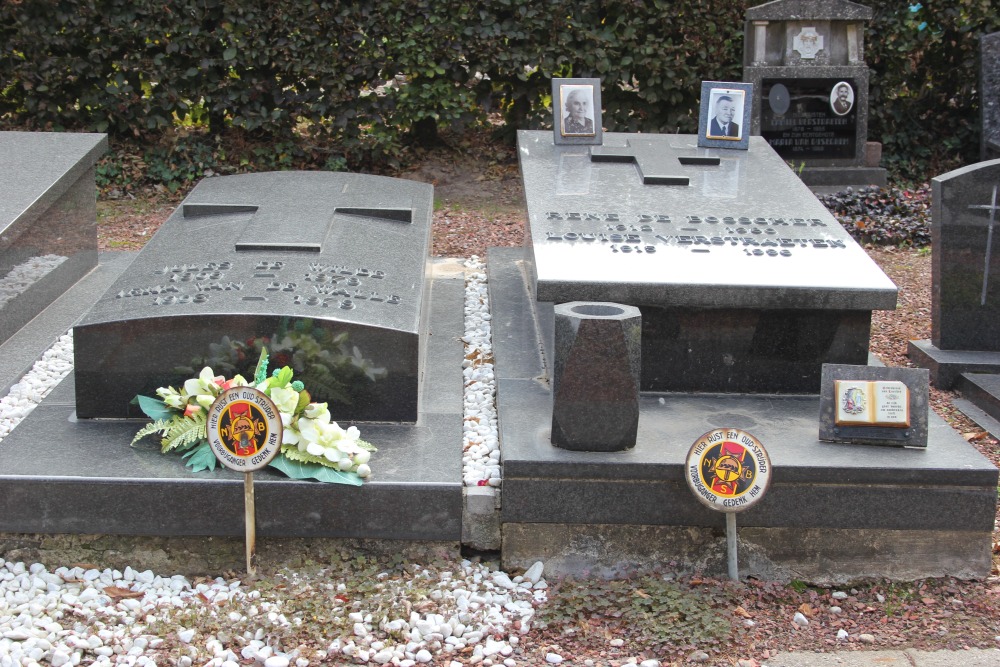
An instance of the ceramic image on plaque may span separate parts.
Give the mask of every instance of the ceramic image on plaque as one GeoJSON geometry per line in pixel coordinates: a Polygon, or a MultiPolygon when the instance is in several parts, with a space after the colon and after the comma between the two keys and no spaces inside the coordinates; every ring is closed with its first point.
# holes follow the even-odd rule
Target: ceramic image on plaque
{"type": "Polygon", "coordinates": [[[859,381],[835,380],[836,412],[835,424],[841,425],[907,427],[910,425],[909,402],[909,391],[905,383],[898,381],[859,381]]]}
{"type": "Polygon", "coordinates": [[[708,81],[702,83],[698,146],[702,147],[747,149],[749,144],[751,105],[753,85],[749,83],[708,81]]]}
{"type": "Polygon", "coordinates": [[[552,79],[552,90],[554,139],[554,144],[585,144],[600,145],[602,141],[600,79],[592,78],[573,78],[569,79],[552,79]]]}
{"type": "Polygon", "coordinates": [[[843,116],[849,113],[853,107],[855,98],[853,89],[849,83],[845,81],[839,81],[833,88],[830,93],[830,108],[837,116],[843,116]]]}
{"type": "Polygon", "coordinates": [[[824,37],[817,32],[815,27],[803,27],[799,33],[793,39],[793,49],[798,52],[803,60],[811,60],[815,59],[824,46],[824,37]]]}

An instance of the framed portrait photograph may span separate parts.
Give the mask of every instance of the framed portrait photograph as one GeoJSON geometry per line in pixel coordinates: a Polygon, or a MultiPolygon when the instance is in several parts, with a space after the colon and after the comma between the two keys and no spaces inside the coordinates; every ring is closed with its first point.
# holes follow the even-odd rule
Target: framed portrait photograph
{"type": "Polygon", "coordinates": [[[853,109],[855,97],[852,85],[847,81],[840,81],[833,86],[830,95],[830,107],[834,114],[841,116],[847,115],[853,109]]]}
{"type": "Polygon", "coordinates": [[[552,83],[552,94],[554,143],[558,145],[600,145],[602,141],[601,106],[601,97],[600,78],[553,78],[552,83]]]}
{"type": "Polygon", "coordinates": [[[753,83],[708,81],[702,83],[699,123],[698,146],[705,147],[726,148],[747,150],[749,142],[751,109],[753,97],[753,83]]]}

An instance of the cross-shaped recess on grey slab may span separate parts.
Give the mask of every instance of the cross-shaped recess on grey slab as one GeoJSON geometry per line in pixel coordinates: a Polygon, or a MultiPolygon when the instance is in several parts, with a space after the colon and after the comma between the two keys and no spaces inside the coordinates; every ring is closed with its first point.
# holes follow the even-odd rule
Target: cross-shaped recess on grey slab
{"type": "Polygon", "coordinates": [[[981,210],[985,210],[989,212],[988,230],[984,264],[984,274],[981,295],[981,305],[985,306],[987,293],[992,247],[992,241],[994,226],[996,222],[996,214],[998,210],[998,189],[1000,185],[994,185],[992,192],[992,200],[991,204],[981,205],[973,205],[969,206],[970,209],[981,210]]]}
{"type": "Polygon", "coordinates": [[[676,164],[689,165],[718,166],[721,161],[719,157],[703,155],[677,155],[671,151],[664,151],[662,146],[647,144],[634,147],[627,143],[625,147],[593,146],[590,151],[591,161],[596,162],[635,163],[644,185],[689,185],[690,178],[677,172],[676,164]]]}
{"type": "Polygon", "coordinates": [[[336,217],[368,218],[386,222],[412,224],[412,210],[408,208],[387,208],[344,206],[330,206],[330,202],[307,197],[301,196],[259,205],[247,204],[199,203],[183,204],[183,214],[184,218],[250,213],[252,218],[239,236],[233,240],[236,251],[253,251],[270,250],[277,251],[322,252],[324,242],[336,217]]]}

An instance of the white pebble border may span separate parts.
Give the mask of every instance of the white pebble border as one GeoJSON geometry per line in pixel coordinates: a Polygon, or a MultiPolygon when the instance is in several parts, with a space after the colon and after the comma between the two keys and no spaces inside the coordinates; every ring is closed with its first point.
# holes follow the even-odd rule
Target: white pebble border
{"type": "Polygon", "coordinates": [[[12,386],[7,395],[0,400],[0,441],[13,430],[72,369],[73,359],[73,346],[72,331],[59,338],[18,382],[12,386]]]}
{"type": "Polygon", "coordinates": [[[463,479],[465,486],[484,486],[499,487],[501,483],[501,455],[499,442],[495,396],[496,392],[491,337],[491,321],[485,264],[475,255],[463,264],[467,268],[465,287],[465,358],[463,362],[464,394],[463,479]]]}
{"type": "MultiPolygon", "coordinates": [[[[169,609],[180,609],[209,600],[255,600],[260,593],[221,579],[193,586],[183,576],[161,577],[150,572],[59,568],[51,573],[42,565],[0,561],[0,667],[46,663],[56,666],[84,664],[156,665],[147,654],[156,651],[165,638],[144,634],[145,624],[169,617],[169,609]],[[144,593],[141,598],[115,599],[103,591],[112,586],[144,593]]],[[[431,596],[436,610],[396,619],[373,619],[371,614],[352,612],[353,636],[334,640],[314,657],[332,659],[336,652],[356,663],[389,664],[408,667],[460,652],[469,663],[516,664],[510,656],[518,642],[518,635],[529,630],[535,607],[546,600],[547,585],[542,576],[542,562],[515,578],[480,564],[462,560],[454,572],[423,570],[422,575],[438,580],[431,596]]],[[[489,307],[484,263],[475,255],[466,262],[465,320],[463,482],[471,486],[499,486],[501,478],[489,307]]],[[[215,637],[200,637],[195,629],[176,627],[175,636],[188,650],[176,664],[234,667],[251,659],[265,667],[306,667],[310,660],[267,643],[269,624],[289,624],[276,603],[269,603],[263,612],[250,602],[249,616],[261,615],[258,630],[236,637],[242,647],[238,656],[215,637]]],[[[72,331],[62,336],[0,401],[0,441],[14,429],[71,370],[73,361],[72,331]]],[[[246,621],[248,616],[237,614],[231,622],[246,621]]]]}
{"type": "MultiPolygon", "coordinates": [[[[548,599],[540,562],[513,580],[505,573],[466,560],[456,564],[454,571],[430,570],[410,565],[415,578],[424,580],[435,610],[410,611],[408,618],[378,618],[364,608],[364,599],[350,611],[343,609],[349,630],[329,643],[319,637],[309,637],[320,646],[281,646],[282,630],[302,626],[302,619],[285,617],[282,601],[262,599],[259,592],[240,583],[219,578],[193,586],[184,576],[160,577],[149,571],[71,568],[61,567],[50,573],[42,564],[0,561],[0,667],[48,663],[55,667],[83,664],[155,666],[160,658],[181,666],[235,667],[252,663],[269,667],[305,667],[343,657],[354,663],[410,667],[459,653],[467,664],[486,663],[516,667],[512,655],[522,633],[528,632],[535,607],[548,599]],[[217,621],[225,614],[226,640],[201,632],[188,613],[188,628],[172,620],[186,608],[217,621]],[[122,590],[108,590],[110,586],[143,594],[122,599],[122,590]],[[150,624],[160,628],[160,636],[147,631],[150,624]]],[[[351,594],[345,585],[320,574],[307,587],[314,591],[323,588],[351,594]]],[[[392,591],[393,597],[404,599],[414,582],[411,578],[392,591]]],[[[379,576],[389,587],[395,583],[388,573],[379,576]]],[[[290,580],[302,591],[298,575],[292,572],[290,580]]]]}

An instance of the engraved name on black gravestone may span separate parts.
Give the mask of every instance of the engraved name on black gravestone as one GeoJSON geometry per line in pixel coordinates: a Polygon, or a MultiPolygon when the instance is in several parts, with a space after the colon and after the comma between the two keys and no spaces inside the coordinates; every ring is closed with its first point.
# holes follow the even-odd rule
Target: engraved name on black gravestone
{"type": "Polygon", "coordinates": [[[799,78],[763,79],[761,98],[761,134],[780,156],[787,159],[850,159],[855,157],[857,144],[857,111],[853,99],[847,112],[839,113],[834,106],[837,88],[845,83],[854,91],[858,88],[853,79],[825,78],[807,79],[799,78]]]}
{"type": "Polygon", "coordinates": [[[154,395],[157,386],[178,386],[206,365],[227,378],[238,372],[251,380],[262,346],[270,351],[272,369],[289,364],[315,401],[328,401],[334,418],[356,421],[416,421],[421,331],[420,327],[432,205],[432,186],[385,177],[317,172],[282,172],[205,179],[201,181],[113,286],[75,329],[77,415],[82,418],[114,418],[139,415],[129,403],[136,394],[154,395]]]}

